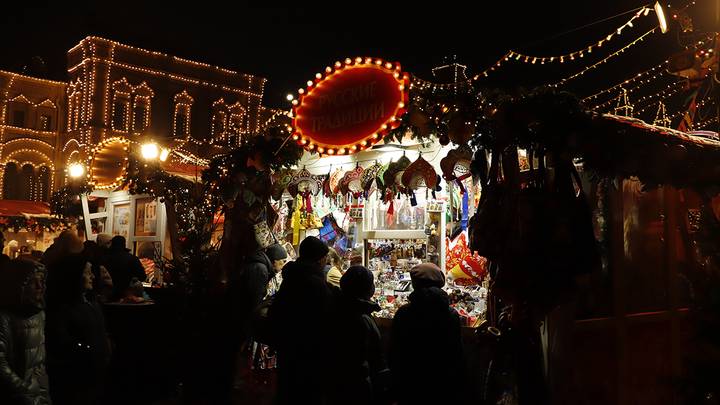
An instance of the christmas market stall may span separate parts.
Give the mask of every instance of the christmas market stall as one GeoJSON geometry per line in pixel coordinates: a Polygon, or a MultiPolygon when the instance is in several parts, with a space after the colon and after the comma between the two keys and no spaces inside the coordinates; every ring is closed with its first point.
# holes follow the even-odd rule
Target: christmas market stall
{"type": "Polygon", "coordinates": [[[166,265],[180,257],[180,239],[184,230],[192,226],[190,216],[194,215],[190,208],[195,200],[191,196],[199,193],[201,173],[206,167],[207,161],[197,158],[191,158],[154,142],[140,144],[121,137],[105,139],[91,150],[85,164],[77,163],[83,169],[77,169],[80,175],[70,179],[67,185],[53,196],[54,210],[67,218],[81,219],[81,231],[87,240],[96,240],[99,234],[125,237],[127,249],[140,258],[148,276],[147,286],[162,286],[166,284],[166,265]]]}
{"type": "Polygon", "coordinates": [[[376,275],[376,299],[384,309],[377,316],[391,320],[396,309],[405,303],[411,290],[409,272],[412,267],[423,262],[431,262],[446,270],[451,299],[468,326],[478,325],[484,316],[487,287],[482,285],[487,269],[487,261],[471,253],[467,241],[467,222],[479,197],[479,187],[470,174],[472,150],[467,146],[472,130],[455,122],[450,132],[460,146],[453,148],[428,130],[430,119],[415,109],[410,114],[410,124],[403,124],[412,95],[409,75],[401,70],[400,65],[373,58],[348,58],[327,68],[299,92],[293,103],[292,139],[306,151],[295,167],[276,174],[274,187],[280,219],[275,226],[276,233],[296,247],[305,236],[317,236],[338,252],[345,264],[362,263],[376,275]]]}
{"type": "Polygon", "coordinates": [[[64,220],[50,214],[50,207],[48,203],[32,201],[8,200],[0,200],[0,231],[2,231],[5,242],[3,253],[13,258],[23,255],[38,255],[53,243],[54,238],[69,225],[64,220]]]}

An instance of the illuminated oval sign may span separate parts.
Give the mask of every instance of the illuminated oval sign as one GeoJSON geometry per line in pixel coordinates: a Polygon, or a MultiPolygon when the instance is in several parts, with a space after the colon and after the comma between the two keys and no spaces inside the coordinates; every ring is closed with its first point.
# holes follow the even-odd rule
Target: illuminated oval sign
{"type": "Polygon", "coordinates": [[[125,177],[127,168],[128,152],[129,141],[125,138],[116,137],[106,139],[92,149],[89,164],[89,170],[90,182],[95,189],[106,190],[111,190],[120,186],[125,177]]]}
{"type": "Polygon", "coordinates": [[[385,134],[399,125],[399,119],[405,112],[408,99],[409,76],[401,71],[400,64],[387,62],[374,58],[349,58],[342,62],[336,62],[333,67],[327,67],[324,73],[318,73],[313,81],[308,81],[306,88],[300,89],[298,98],[293,101],[293,139],[306,149],[325,155],[340,155],[349,154],[368,148],[381,139],[385,134]]]}

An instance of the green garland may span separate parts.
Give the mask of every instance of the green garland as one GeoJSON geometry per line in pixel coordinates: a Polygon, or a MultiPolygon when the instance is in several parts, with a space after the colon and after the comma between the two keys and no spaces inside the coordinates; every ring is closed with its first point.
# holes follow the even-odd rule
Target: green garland
{"type": "Polygon", "coordinates": [[[17,232],[23,229],[36,233],[41,233],[46,231],[51,232],[60,232],[68,227],[67,222],[59,218],[26,217],[20,217],[14,216],[12,217],[0,217],[0,231],[8,231],[17,232]]]}
{"type": "Polygon", "coordinates": [[[81,185],[67,185],[54,192],[51,197],[50,202],[51,213],[61,218],[79,218],[83,216],[82,207],[80,200],[80,195],[92,193],[93,189],[91,185],[83,184],[81,185]]]}
{"type": "Polygon", "coordinates": [[[458,123],[469,124],[474,132],[487,106],[485,98],[480,91],[471,84],[450,89],[444,89],[426,88],[418,83],[413,83],[409,92],[409,111],[400,119],[400,125],[384,137],[384,143],[400,142],[406,133],[412,133],[412,138],[424,143],[430,142],[436,137],[442,145],[446,145],[451,141],[458,143],[452,136],[458,123]]]}

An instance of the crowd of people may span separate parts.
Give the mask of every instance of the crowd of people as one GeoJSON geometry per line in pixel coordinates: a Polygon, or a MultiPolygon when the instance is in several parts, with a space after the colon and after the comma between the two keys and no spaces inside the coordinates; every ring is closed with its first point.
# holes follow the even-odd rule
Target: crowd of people
{"type": "Polygon", "coordinates": [[[264,315],[254,310],[268,302],[267,320],[270,332],[264,330],[257,334],[277,352],[278,389],[276,404],[378,404],[383,403],[416,404],[462,403],[462,388],[466,373],[463,357],[460,317],[450,305],[448,294],[444,292],[445,275],[435,264],[424,263],[413,268],[410,273],[414,290],[409,297],[409,303],[398,311],[393,321],[389,346],[387,350],[372,314],[381,308],[371,300],[375,292],[374,275],[362,265],[345,266],[339,255],[316,237],[306,237],[299,246],[299,258],[282,266],[281,274],[282,282],[275,295],[260,294],[274,277],[285,254],[279,245],[272,245],[248,260],[240,271],[240,288],[257,292],[237,307],[238,323],[247,326],[239,336],[252,339],[254,334],[253,319],[264,315]],[[451,389],[440,382],[448,379],[461,383],[451,389]]]}
{"type": "MultiPolygon", "coordinates": [[[[380,308],[373,300],[375,286],[373,273],[361,265],[345,266],[341,257],[316,237],[308,237],[300,243],[298,259],[288,262],[288,253],[282,245],[274,244],[245,259],[240,267],[230,275],[224,301],[228,316],[220,327],[223,338],[213,342],[220,355],[214,369],[207,373],[214,392],[207,403],[232,403],[233,383],[236,379],[238,356],[250,351],[254,369],[276,369],[277,381],[276,404],[421,404],[461,402],[462,389],[448,389],[445,380],[463,381],[466,373],[463,358],[460,319],[442,288],[445,282],[444,273],[434,264],[424,263],[410,270],[413,288],[408,304],[398,310],[392,324],[390,342],[386,345],[372,314],[380,308]]],[[[0,257],[0,403],[10,405],[46,404],[81,405],[102,404],[105,378],[112,351],[103,313],[103,304],[120,301],[137,293],[133,285],[145,279],[145,273],[138,259],[129,252],[122,237],[98,237],[97,242],[83,241],[70,231],[61,234],[39,261],[0,257]]]]}
{"type": "Polygon", "coordinates": [[[66,405],[88,405],[101,403],[105,373],[110,359],[111,345],[107,335],[101,303],[119,300],[133,293],[133,284],[145,280],[146,275],[137,258],[130,253],[122,236],[98,237],[98,242],[88,241],[84,242],[71,230],[61,233],[39,261],[26,257],[11,259],[3,255],[0,264],[0,403],[10,405],[41,405],[45,404],[66,405]]]}

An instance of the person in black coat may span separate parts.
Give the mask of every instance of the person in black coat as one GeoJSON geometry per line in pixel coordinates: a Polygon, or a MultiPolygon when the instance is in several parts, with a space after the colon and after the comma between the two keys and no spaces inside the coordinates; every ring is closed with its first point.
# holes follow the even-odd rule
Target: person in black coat
{"type": "Polygon", "coordinates": [[[221,340],[219,349],[224,352],[219,356],[219,363],[217,367],[218,377],[214,379],[217,387],[212,390],[217,403],[229,403],[232,388],[236,373],[237,358],[242,346],[251,335],[251,322],[254,312],[265,296],[269,282],[276,275],[277,269],[284,264],[287,254],[284,248],[277,243],[260,250],[244,260],[240,268],[229,281],[226,296],[226,304],[228,313],[227,322],[222,325],[222,329],[219,334],[221,340]]]}
{"type": "Polygon", "coordinates": [[[433,263],[423,263],[411,269],[410,273],[414,291],[409,295],[409,303],[398,309],[392,323],[389,362],[394,384],[393,390],[399,404],[419,404],[460,403],[463,399],[463,389],[465,381],[465,369],[463,355],[460,318],[454,309],[450,307],[448,295],[442,290],[445,280],[443,272],[433,263]],[[442,383],[455,380],[455,384],[442,383]]]}
{"type": "Polygon", "coordinates": [[[373,274],[363,266],[350,266],[340,280],[340,295],[333,312],[334,318],[331,343],[332,349],[330,356],[332,360],[329,384],[329,405],[366,405],[378,403],[384,396],[384,391],[388,386],[388,372],[382,351],[381,335],[371,313],[380,310],[379,305],[371,300],[375,290],[373,274]]]}
{"type": "Polygon", "coordinates": [[[328,247],[316,237],[306,237],[300,245],[298,259],[285,265],[282,271],[282,283],[269,310],[269,319],[275,334],[275,343],[278,355],[278,404],[323,404],[326,398],[326,384],[329,360],[326,343],[328,336],[329,311],[332,300],[332,295],[326,281],[324,269],[328,247]]]}
{"type": "Polygon", "coordinates": [[[138,257],[134,256],[126,247],[126,239],[122,236],[118,235],[112,238],[110,248],[105,259],[105,263],[113,283],[113,293],[114,299],[119,299],[123,297],[128,289],[133,278],[141,282],[146,281],[146,276],[145,271],[138,257]]]}
{"type": "Polygon", "coordinates": [[[27,260],[15,259],[6,263],[0,270],[0,402],[4,405],[49,405],[48,379],[45,364],[46,356],[45,348],[44,279],[44,267],[38,263],[27,260]]]}
{"type": "Polygon", "coordinates": [[[90,264],[82,255],[72,254],[64,257],[57,261],[48,269],[47,288],[47,321],[46,325],[47,349],[47,366],[49,377],[51,398],[55,405],[97,405],[105,371],[109,358],[109,349],[107,340],[103,313],[92,295],[93,283],[93,275],[90,264]]]}

